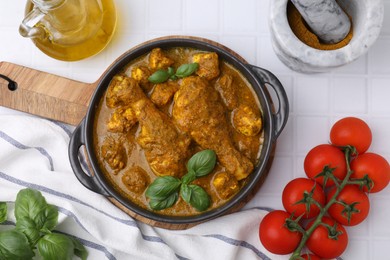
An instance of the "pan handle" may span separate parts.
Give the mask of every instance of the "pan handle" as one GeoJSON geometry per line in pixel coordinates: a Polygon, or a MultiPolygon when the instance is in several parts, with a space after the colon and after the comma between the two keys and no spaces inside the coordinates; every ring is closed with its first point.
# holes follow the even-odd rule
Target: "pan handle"
{"type": "Polygon", "coordinates": [[[95,175],[90,176],[86,174],[86,173],[82,168],[81,163],[79,157],[79,150],[81,146],[85,145],[84,134],[83,136],[84,130],[85,121],[83,120],[77,127],[74,132],[70,140],[68,153],[69,155],[70,163],[75,175],[80,182],[87,188],[95,192],[105,196],[110,196],[108,193],[98,180],[95,175]]]}
{"type": "Polygon", "coordinates": [[[278,110],[273,114],[273,118],[275,123],[275,130],[273,134],[273,140],[275,141],[278,137],[284,128],[288,120],[289,112],[289,104],[287,95],[285,90],[281,83],[276,76],[269,71],[262,68],[256,66],[250,65],[250,67],[254,73],[258,76],[262,83],[267,84],[272,87],[275,92],[277,96],[278,102],[278,110]]]}

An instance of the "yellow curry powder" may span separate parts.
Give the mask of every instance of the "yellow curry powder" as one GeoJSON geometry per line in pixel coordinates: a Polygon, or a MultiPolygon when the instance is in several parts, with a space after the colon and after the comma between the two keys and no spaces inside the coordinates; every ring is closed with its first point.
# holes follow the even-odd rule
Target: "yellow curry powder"
{"type": "Polygon", "coordinates": [[[294,33],[302,42],[311,47],[322,50],[333,50],[341,48],[345,46],[349,43],[353,36],[352,29],[352,25],[350,31],[347,35],[343,40],[339,42],[334,44],[330,44],[322,43],[320,40],[310,29],[295,6],[289,1],[287,8],[287,15],[289,24],[291,28],[294,33]]]}

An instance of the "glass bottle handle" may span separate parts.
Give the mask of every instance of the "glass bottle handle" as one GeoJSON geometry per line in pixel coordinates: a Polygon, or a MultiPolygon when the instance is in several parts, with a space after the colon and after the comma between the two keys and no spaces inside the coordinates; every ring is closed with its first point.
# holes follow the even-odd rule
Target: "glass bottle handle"
{"type": "Polygon", "coordinates": [[[30,13],[27,14],[27,15],[22,22],[19,28],[19,32],[21,36],[29,38],[39,38],[43,39],[46,38],[46,32],[44,28],[40,26],[39,27],[35,27],[35,25],[46,15],[37,8],[33,8],[30,13]]]}

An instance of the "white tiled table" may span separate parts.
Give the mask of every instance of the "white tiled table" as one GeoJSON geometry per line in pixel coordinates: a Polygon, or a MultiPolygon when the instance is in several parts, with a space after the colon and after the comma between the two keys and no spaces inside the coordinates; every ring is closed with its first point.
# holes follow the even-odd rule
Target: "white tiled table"
{"type": "MultiPolygon", "coordinates": [[[[205,37],[219,42],[238,52],[249,62],[272,71],[282,82],[288,94],[290,102],[290,115],[288,124],[278,140],[276,155],[271,171],[264,185],[248,206],[265,206],[282,209],[281,192],[286,183],[295,177],[304,176],[303,161],[306,153],[317,144],[328,142],[330,126],[338,119],[347,116],[357,116],[367,121],[373,130],[373,143],[370,150],[383,155],[386,159],[390,160],[390,18],[390,0],[385,0],[385,19],[381,35],[368,54],[353,63],[328,73],[309,75],[296,73],[290,70],[279,61],[272,50],[268,25],[268,9],[269,1],[247,0],[240,1],[228,0],[163,0],[115,0],[119,15],[117,31],[110,45],[99,55],[85,60],[71,63],[54,60],[41,53],[30,41],[19,36],[18,29],[24,13],[25,1],[0,0],[0,59],[78,80],[88,82],[95,82],[103,71],[122,53],[135,45],[152,38],[168,35],[189,35],[205,37]]],[[[349,229],[350,243],[343,259],[365,260],[389,259],[388,248],[390,244],[390,187],[378,194],[370,195],[372,209],[367,220],[359,226],[349,229]]],[[[13,114],[18,113],[0,106],[0,114],[13,114]]]]}

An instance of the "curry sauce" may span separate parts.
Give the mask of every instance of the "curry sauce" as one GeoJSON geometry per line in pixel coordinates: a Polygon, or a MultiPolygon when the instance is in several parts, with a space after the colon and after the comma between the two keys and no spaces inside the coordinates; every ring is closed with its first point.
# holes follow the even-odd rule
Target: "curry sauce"
{"type": "MultiPolygon", "coordinates": [[[[149,53],[131,62],[117,75],[112,80],[98,107],[94,122],[94,149],[97,156],[100,168],[111,185],[126,198],[141,207],[151,210],[145,195],[146,188],[159,176],[174,176],[179,178],[186,174],[186,164],[193,154],[204,149],[214,150],[217,155],[217,165],[211,173],[192,182],[206,190],[211,200],[211,205],[208,210],[221,206],[229,200],[240,190],[258,162],[263,141],[262,112],[257,98],[247,80],[231,65],[220,59],[216,53],[181,47],[168,49],[154,49],[149,53]],[[156,71],[171,68],[175,70],[181,65],[197,62],[200,66],[195,73],[188,77],[171,79],[162,83],[153,84],[147,79],[156,71]]],[[[200,213],[186,203],[180,197],[172,207],[158,211],[158,214],[180,216],[196,215],[200,213]]]]}

